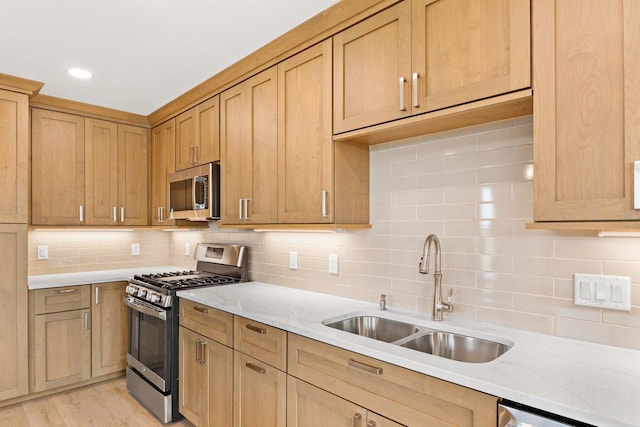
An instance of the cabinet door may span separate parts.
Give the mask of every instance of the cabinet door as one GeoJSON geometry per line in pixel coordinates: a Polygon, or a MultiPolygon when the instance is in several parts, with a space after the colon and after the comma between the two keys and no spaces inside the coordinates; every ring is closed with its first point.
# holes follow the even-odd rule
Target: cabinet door
{"type": "Polygon", "coordinates": [[[85,118],[85,200],[86,218],[85,223],[89,225],[118,225],[118,127],[117,123],[89,118],[85,118]]]}
{"type": "Polygon", "coordinates": [[[0,290],[3,301],[3,307],[0,311],[0,382],[0,401],[23,395],[28,392],[28,371],[27,298],[27,225],[4,225],[0,224],[0,271],[2,271],[2,280],[0,280],[0,290]]]}
{"type": "Polygon", "coordinates": [[[34,370],[34,387],[32,391],[36,392],[71,384],[86,380],[91,377],[91,346],[90,309],[86,309],[34,316],[34,352],[33,356],[34,370]]]}
{"type": "Polygon", "coordinates": [[[382,416],[378,414],[368,411],[367,414],[367,420],[366,427],[403,427],[403,425],[382,416]]]}
{"type": "Polygon", "coordinates": [[[220,143],[219,122],[220,124],[219,113],[220,107],[219,96],[216,95],[210,99],[196,106],[195,113],[197,126],[196,141],[196,147],[194,155],[195,164],[199,164],[212,162],[220,160],[220,143]]]}
{"type": "Polygon", "coordinates": [[[334,122],[334,134],[403,117],[410,114],[410,85],[408,81],[411,73],[411,1],[405,1],[386,10],[338,34],[333,37],[334,59],[334,96],[333,100],[334,122]]]}
{"type": "Polygon", "coordinates": [[[148,129],[127,125],[118,124],[118,211],[120,224],[131,225],[148,225],[148,129]]]}
{"type": "Polygon", "coordinates": [[[286,427],[286,373],[234,350],[234,427],[251,427],[255,426],[268,427],[286,427]]]}
{"type": "Polygon", "coordinates": [[[91,310],[92,324],[92,377],[123,371],[126,367],[126,360],[128,325],[127,310],[123,300],[125,293],[126,282],[115,282],[113,283],[105,283],[91,286],[92,304],[91,310]]]}
{"type": "Polygon", "coordinates": [[[174,225],[176,221],[168,219],[169,215],[168,204],[168,175],[175,172],[175,119],[172,119],[156,127],[152,131],[151,154],[152,158],[151,163],[151,193],[152,225],[174,225]]]}
{"type": "Polygon", "coordinates": [[[534,161],[535,165],[534,220],[543,221],[639,220],[640,212],[633,209],[633,161],[640,160],[640,42],[640,3],[633,0],[613,0],[593,2],[544,0],[533,2],[534,121],[534,161]]]}
{"type": "Polygon", "coordinates": [[[333,223],[334,175],[332,128],[332,40],[326,40],[278,64],[278,223],[333,223]]]}
{"type": "Polygon", "coordinates": [[[233,350],[186,328],[180,326],[179,363],[179,393],[180,413],[197,426],[225,427],[231,427],[233,418],[233,350]]]}
{"type": "Polygon", "coordinates": [[[366,410],[346,400],[288,375],[287,392],[287,427],[344,427],[365,426],[366,410]]]}
{"type": "Polygon", "coordinates": [[[27,95],[0,90],[0,172],[0,223],[28,223],[27,204],[29,157],[28,100],[27,95]]]}
{"type": "Polygon", "coordinates": [[[186,169],[194,165],[194,152],[196,144],[196,135],[197,129],[195,108],[192,108],[181,114],[176,117],[176,132],[175,167],[176,171],[186,169]]]}
{"type": "Polygon", "coordinates": [[[84,163],[85,159],[84,142],[84,117],[44,110],[33,108],[32,113],[32,166],[31,171],[32,181],[31,194],[32,225],[78,225],[84,221],[84,200],[85,196],[84,163]]]}
{"type": "Polygon", "coordinates": [[[413,113],[432,111],[525,88],[530,87],[530,2],[526,0],[487,0],[479,1],[457,0],[413,0],[412,25],[412,58],[413,72],[417,72],[417,87],[413,88],[418,99],[412,99],[413,113]]]}
{"type": "Polygon", "coordinates": [[[221,220],[226,224],[259,223],[272,223],[277,222],[277,69],[273,67],[226,91],[221,96],[221,154],[223,215],[221,220]]]}

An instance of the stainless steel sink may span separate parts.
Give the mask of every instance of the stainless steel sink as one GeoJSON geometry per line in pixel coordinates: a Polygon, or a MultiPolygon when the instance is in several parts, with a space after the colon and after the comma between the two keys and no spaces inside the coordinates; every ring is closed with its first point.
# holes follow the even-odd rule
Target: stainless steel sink
{"type": "Polygon", "coordinates": [[[506,344],[489,340],[446,331],[438,330],[409,323],[370,315],[358,315],[337,320],[329,319],[321,322],[326,326],[350,333],[401,346],[408,349],[458,361],[470,363],[485,363],[496,359],[509,350],[511,346],[506,344]]]}
{"type": "Polygon", "coordinates": [[[411,339],[398,344],[403,347],[458,361],[472,363],[483,363],[491,361],[497,358],[509,350],[510,347],[504,344],[468,336],[453,333],[438,331],[423,334],[411,339]]]}
{"type": "Polygon", "coordinates": [[[326,324],[327,326],[347,332],[386,342],[393,342],[412,335],[420,331],[420,328],[414,325],[389,319],[372,316],[356,316],[326,324]]]}

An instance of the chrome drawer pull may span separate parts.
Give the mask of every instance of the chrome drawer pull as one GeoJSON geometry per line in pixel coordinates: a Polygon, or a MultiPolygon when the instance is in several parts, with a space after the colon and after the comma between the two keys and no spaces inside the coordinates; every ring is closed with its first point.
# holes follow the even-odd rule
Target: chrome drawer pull
{"type": "Polygon", "coordinates": [[[406,80],[405,77],[400,77],[399,80],[399,110],[401,111],[405,111],[407,110],[405,105],[404,94],[404,88],[406,80]]]}
{"type": "Polygon", "coordinates": [[[267,332],[267,330],[263,328],[258,327],[250,324],[248,324],[244,327],[247,329],[254,332],[261,334],[266,334],[267,332]]]}
{"type": "Polygon", "coordinates": [[[353,416],[353,427],[358,427],[359,423],[360,419],[361,421],[362,415],[359,413],[355,413],[353,416]]]}
{"type": "Polygon", "coordinates": [[[354,368],[360,369],[366,372],[371,373],[377,375],[382,375],[383,371],[383,369],[379,367],[375,367],[361,362],[359,362],[354,359],[349,359],[348,361],[348,365],[354,368]]]}
{"type": "Polygon", "coordinates": [[[194,310],[203,314],[208,314],[208,309],[204,307],[196,306],[194,306],[193,309],[194,310]]]}
{"type": "Polygon", "coordinates": [[[68,294],[77,292],[77,289],[66,289],[62,290],[54,290],[54,294],[68,294]]]}
{"type": "Polygon", "coordinates": [[[377,425],[375,421],[371,420],[367,422],[367,427],[376,427],[376,425],[377,425]]]}
{"type": "Polygon", "coordinates": [[[418,93],[418,83],[419,73],[415,72],[414,72],[412,76],[412,106],[417,108],[418,106],[419,108],[418,93]]]}
{"type": "Polygon", "coordinates": [[[260,374],[266,374],[266,369],[263,368],[259,366],[253,364],[249,362],[248,362],[244,365],[248,368],[260,374]]]}

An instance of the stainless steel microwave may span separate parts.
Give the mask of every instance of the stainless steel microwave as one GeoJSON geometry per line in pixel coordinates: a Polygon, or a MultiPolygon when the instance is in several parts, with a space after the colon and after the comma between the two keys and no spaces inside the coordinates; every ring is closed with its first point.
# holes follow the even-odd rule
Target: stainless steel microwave
{"type": "Polygon", "coordinates": [[[171,219],[186,219],[194,221],[203,221],[220,219],[220,165],[216,163],[209,163],[173,173],[169,175],[169,210],[171,219]]]}

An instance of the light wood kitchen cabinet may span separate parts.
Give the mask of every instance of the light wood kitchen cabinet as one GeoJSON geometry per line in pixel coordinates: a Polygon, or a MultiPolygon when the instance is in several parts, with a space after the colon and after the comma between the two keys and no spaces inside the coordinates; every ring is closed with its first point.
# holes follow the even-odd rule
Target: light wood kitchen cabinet
{"type": "Polygon", "coordinates": [[[322,343],[290,333],[288,339],[288,374],[355,403],[395,422],[410,426],[443,425],[486,427],[495,427],[497,416],[497,398],[492,396],[358,354],[322,343]]]}
{"type": "Polygon", "coordinates": [[[640,3],[633,0],[610,0],[597,2],[533,0],[533,37],[534,113],[534,221],[615,221],[640,219],[640,211],[634,208],[634,189],[640,182],[634,182],[634,161],[640,160],[640,46],[640,3]]]}
{"type": "Polygon", "coordinates": [[[334,134],[405,117],[409,115],[425,113],[531,87],[530,68],[530,6],[528,0],[488,0],[480,2],[461,0],[406,0],[334,36],[334,134]]]}
{"type": "Polygon", "coordinates": [[[0,223],[28,223],[27,205],[29,159],[28,108],[28,96],[24,94],[2,90],[0,90],[0,168],[1,172],[0,177],[0,223]]]}
{"type": "Polygon", "coordinates": [[[278,64],[278,224],[304,223],[309,224],[367,224],[369,220],[369,154],[368,147],[351,143],[333,143],[331,134],[332,40],[326,40],[278,64]]]}
{"type": "Polygon", "coordinates": [[[31,391],[36,392],[68,385],[91,379],[91,317],[89,295],[89,286],[74,286],[39,290],[33,291],[31,300],[34,305],[30,337],[31,385],[31,391]]]}
{"type": "Polygon", "coordinates": [[[277,173],[277,101],[277,67],[272,67],[220,94],[220,106],[221,172],[223,177],[221,185],[222,208],[221,221],[225,224],[265,224],[277,222],[277,204],[278,184],[276,179],[277,173]]]}
{"type": "Polygon", "coordinates": [[[181,114],[176,117],[176,129],[175,170],[181,170],[201,164],[220,160],[219,109],[219,96],[217,95],[181,114]]]}
{"type": "Polygon", "coordinates": [[[234,355],[234,427],[250,427],[254,426],[275,427],[286,427],[286,397],[287,375],[283,372],[260,360],[253,358],[235,350],[234,355]]]}
{"type": "Polygon", "coordinates": [[[148,221],[148,131],[144,128],[34,108],[32,112],[32,225],[146,225],[148,221]]]}
{"type": "Polygon", "coordinates": [[[27,288],[27,224],[0,224],[0,271],[2,271],[2,280],[0,280],[0,289],[3,300],[3,307],[0,311],[0,383],[0,401],[24,395],[28,392],[28,327],[27,288]]]}
{"type": "Polygon", "coordinates": [[[123,302],[127,282],[111,282],[91,285],[91,293],[92,303],[91,308],[92,348],[92,377],[123,371],[126,367],[126,359],[128,336],[128,318],[126,306],[123,302]]]}
{"type": "Polygon", "coordinates": [[[287,427],[324,427],[328,426],[337,427],[402,427],[402,425],[381,416],[346,400],[293,377],[289,375],[287,387],[287,427]]]}
{"type": "Polygon", "coordinates": [[[234,316],[234,348],[243,353],[256,358],[281,370],[286,372],[287,342],[287,333],[283,330],[258,322],[238,316],[234,316]]]}
{"type": "Polygon", "coordinates": [[[197,426],[207,426],[216,427],[231,426],[233,422],[233,349],[229,346],[233,345],[233,315],[186,300],[180,300],[179,356],[179,412],[197,426]]]}
{"type": "Polygon", "coordinates": [[[233,349],[181,326],[179,334],[180,348],[179,358],[180,368],[179,401],[181,414],[196,426],[227,427],[232,426],[233,414],[233,349]]]}
{"type": "Polygon", "coordinates": [[[31,223],[35,225],[81,225],[84,221],[85,179],[85,170],[84,118],[80,116],[33,108],[32,113],[32,126],[31,201],[31,223]]]}
{"type": "Polygon", "coordinates": [[[153,128],[151,135],[151,207],[152,225],[162,225],[166,226],[175,224],[175,220],[169,219],[168,194],[168,175],[175,172],[175,118],[153,128]]]}

